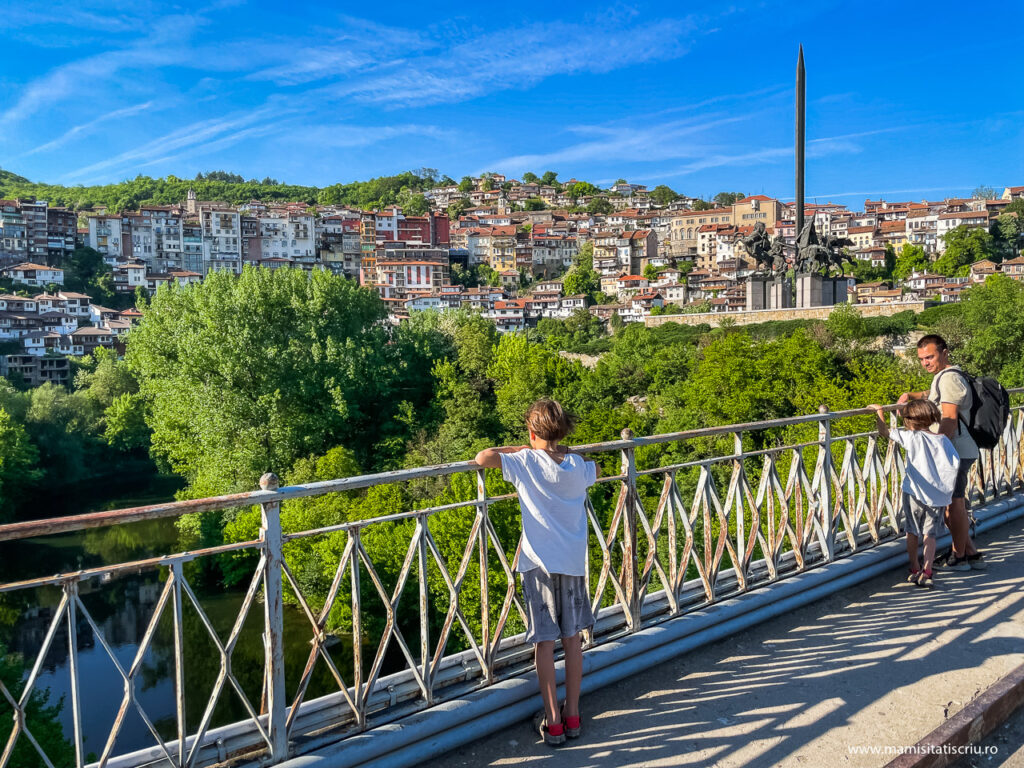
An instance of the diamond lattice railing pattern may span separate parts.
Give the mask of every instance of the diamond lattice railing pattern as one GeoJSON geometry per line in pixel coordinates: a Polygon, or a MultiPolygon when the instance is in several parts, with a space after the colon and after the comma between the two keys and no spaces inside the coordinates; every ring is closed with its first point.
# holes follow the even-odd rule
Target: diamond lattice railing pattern
{"type": "MultiPolygon", "coordinates": [[[[89,743],[96,766],[129,766],[147,760],[180,767],[212,765],[243,753],[273,763],[517,673],[529,665],[531,648],[522,640],[525,615],[515,576],[520,549],[514,493],[489,493],[488,473],[467,462],[280,488],[270,474],[253,493],[0,526],[1,541],[197,512],[260,505],[260,538],[201,550],[0,585],[0,594],[45,588],[60,590],[37,651],[18,691],[0,684],[0,717],[11,716],[14,723],[0,757],[0,768],[11,766],[16,747],[26,744],[43,765],[54,766],[29,723],[30,704],[48,657],[59,649],[67,654],[76,766],[86,766],[89,743]],[[464,474],[475,480],[475,491],[447,504],[308,530],[281,531],[281,505],[297,499],[430,479],[451,483],[464,474]],[[82,589],[140,571],[159,574],[161,586],[129,664],[124,663],[84,600],[82,589]],[[224,637],[189,579],[189,564],[254,552],[246,587],[224,637]],[[108,657],[124,691],[109,731],[84,734],[81,715],[93,700],[81,681],[79,635],[86,628],[108,657]],[[216,657],[216,672],[201,712],[186,713],[188,655],[184,626],[192,620],[216,657]],[[140,694],[148,658],[164,625],[169,625],[170,718],[150,716],[140,694]],[[337,537],[325,595],[313,594],[288,559],[286,547],[309,548],[328,537],[337,537]],[[262,604],[259,702],[240,677],[239,640],[262,604]],[[126,755],[117,745],[133,712],[151,737],[152,749],[126,755]],[[293,603],[302,648],[290,654],[302,665],[285,674],[285,601],[293,603]],[[388,563],[376,561],[369,540],[384,538],[393,555],[388,563]],[[218,723],[217,712],[230,698],[241,720],[218,723]],[[439,536],[456,519],[461,538],[439,536]]],[[[900,489],[905,468],[901,451],[875,433],[844,429],[865,422],[866,410],[831,413],[824,409],[808,416],[637,438],[626,432],[620,441],[577,447],[603,464],[605,472],[585,505],[591,534],[587,581],[598,622],[584,640],[588,647],[878,544],[901,534],[900,489]]],[[[971,476],[970,495],[979,504],[1024,488],[1024,408],[1015,406],[999,446],[984,454],[971,476]]]]}

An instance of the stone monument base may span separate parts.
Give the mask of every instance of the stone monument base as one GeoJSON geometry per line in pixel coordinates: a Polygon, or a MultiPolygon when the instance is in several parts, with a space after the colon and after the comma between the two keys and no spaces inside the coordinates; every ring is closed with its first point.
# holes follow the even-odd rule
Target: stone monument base
{"type": "Polygon", "coordinates": [[[796,308],[803,308],[829,306],[845,302],[849,299],[847,294],[852,278],[838,277],[824,277],[820,274],[813,273],[799,275],[796,279],[796,308]]]}
{"type": "Polygon", "coordinates": [[[786,278],[755,275],[748,276],[746,286],[746,311],[757,311],[769,309],[784,309],[793,308],[793,280],[786,278]]]}
{"type": "Polygon", "coordinates": [[[779,277],[772,280],[768,287],[769,295],[769,309],[789,309],[794,307],[793,286],[793,279],[779,277]]]}
{"type": "Polygon", "coordinates": [[[770,278],[766,276],[757,274],[748,276],[746,286],[746,311],[764,310],[769,308],[769,292],[770,278]]]}

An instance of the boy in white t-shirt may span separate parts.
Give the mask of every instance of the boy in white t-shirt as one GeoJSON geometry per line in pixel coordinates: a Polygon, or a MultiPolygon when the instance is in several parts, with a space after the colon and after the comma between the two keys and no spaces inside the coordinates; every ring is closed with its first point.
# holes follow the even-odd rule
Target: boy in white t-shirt
{"type": "Polygon", "coordinates": [[[526,415],[530,446],[490,448],[479,452],[474,460],[482,467],[501,468],[505,479],[515,485],[519,495],[523,529],[522,546],[517,568],[521,575],[528,627],[527,640],[535,644],[535,663],[545,712],[536,723],[545,742],[553,745],[580,736],[579,698],[582,674],[582,653],[580,632],[593,626],[594,620],[584,576],[587,563],[587,519],[585,508],[587,489],[597,481],[597,465],[558,443],[572,430],[571,420],[557,401],[539,400],[532,405],[526,415]],[[565,655],[565,705],[559,709],[554,663],[554,642],[560,637],[565,655]]]}
{"type": "Polygon", "coordinates": [[[906,450],[906,470],[902,488],[902,508],[905,519],[910,573],[906,581],[924,587],[933,587],[932,566],[934,561],[937,535],[945,528],[944,518],[945,508],[950,504],[956,483],[960,460],[951,440],[944,434],[931,432],[929,427],[940,422],[942,415],[935,403],[928,400],[912,400],[906,404],[901,413],[906,429],[889,430],[880,405],[868,406],[876,411],[878,432],[906,450]],[[922,569],[918,556],[918,544],[922,538],[924,543],[924,560],[922,569]]]}

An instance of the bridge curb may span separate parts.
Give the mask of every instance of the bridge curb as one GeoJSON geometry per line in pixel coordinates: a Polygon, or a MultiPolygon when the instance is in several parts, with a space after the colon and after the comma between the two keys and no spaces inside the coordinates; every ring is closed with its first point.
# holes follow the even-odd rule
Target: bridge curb
{"type": "Polygon", "coordinates": [[[903,754],[887,764],[884,768],[944,768],[960,761],[965,756],[961,754],[945,754],[945,749],[965,746],[981,740],[1010,717],[1024,702],[1024,665],[1021,665],[992,685],[976,699],[916,744],[912,753],[903,754]]]}
{"type": "MultiPolygon", "coordinates": [[[[813,602],[905,564],[906,552],[904,540],[899,538],[750,591],[588,650],[584,655],[583,693],[591,692],[692,650],[813,602]]],[[[352,737],[280,763],[281,768],[389,768],[408,768],[530,717],[539,707],[536,673],[531,671],[352,737]]],[[[1017,493],[976,510],[978,532],[987,531],[1024,516],[1024,493],[1017,493]]],[[[564,669],[558,664],[558,680],[564,681],[564,669]]],[[[939,540],[940,546],[950,542],[949,534],[939,540]]]]}

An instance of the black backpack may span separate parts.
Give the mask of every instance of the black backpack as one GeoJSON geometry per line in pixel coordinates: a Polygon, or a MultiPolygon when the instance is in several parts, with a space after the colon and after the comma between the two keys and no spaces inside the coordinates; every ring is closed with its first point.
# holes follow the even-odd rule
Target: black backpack
{"type": "MultiPolygon", "coordinates": [[[[988,377],[974,377],[961,370],[956,370],[965,380],[972,395],[972,404],[968,414],[958,414],[978,447],[991,450],[998,444],[1009,418],[1010,406],[1008,391],[995,379],[988,377]]],[[[941,377],[945,371],[941,371],[937,377],[941,377]]],[[[938,391],[938,381],[936,381],[936,391],[938,391]]]]}

